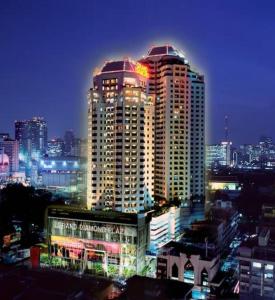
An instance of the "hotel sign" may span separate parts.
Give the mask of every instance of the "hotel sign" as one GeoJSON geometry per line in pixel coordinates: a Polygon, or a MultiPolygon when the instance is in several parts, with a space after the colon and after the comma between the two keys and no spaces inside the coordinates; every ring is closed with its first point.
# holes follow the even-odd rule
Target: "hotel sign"
{"type": "Polygon", "coordinates": [[[58,229],[61,230],[83,231],[89,232],[108,233],[112,233],[123,234],[125,230],[126,229],[122,226],[118,225],[108,225],[104,224],[102,225],[99,223],[78,222],[71,221],[61,221],[53,220],[52,226],[52,230],[58,229]]]}
{"type": "Polygon", "coordinates": [[[147,67],[143,65],[142,64],[137,62],[135,66],[135,72],[140,75],[146,78],[150,77],[149,76],[147,67]]]}

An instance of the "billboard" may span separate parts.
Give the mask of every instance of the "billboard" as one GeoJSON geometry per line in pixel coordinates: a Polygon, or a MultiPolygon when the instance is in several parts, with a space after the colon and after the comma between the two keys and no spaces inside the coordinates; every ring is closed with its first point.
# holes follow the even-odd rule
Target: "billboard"
{"type": "Polygon", "coordinates": [[[121,252],[121,244],[101,241],[80,239],[76,238],[55,236],[51,236],[51,254],[54,256],[69,258],[73,259],[102,260],[101,257],[105,255],[105,253],[109,255],[119,255],[121,252]]]}
{"type": "Polygon", "coordinates": [[[108,242],[126,243],[136,244],[137,240],[137,231],[136,227],[132,226],[116,224],[108,224],[101,222],[96,222],[76,220],[77,221],[59,219],[55,218],[50,220],[50,224],[49,231],[50,235],[54,236],[58,236],[71,237],[82,239],[82,244],[84,240],[98,240],[108,242]]]}

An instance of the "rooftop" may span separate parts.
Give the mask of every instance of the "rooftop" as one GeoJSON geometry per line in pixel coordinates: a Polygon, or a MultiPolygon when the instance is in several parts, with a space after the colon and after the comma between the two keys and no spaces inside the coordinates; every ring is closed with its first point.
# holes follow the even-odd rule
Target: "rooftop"
{"type": "Polygon", "coordinates": [[[170,55],[184,57],[183,53],[181,52],[173,46],[171,45],[162,45],[160,46],[155,46],[151,47],[151,48],[148,52],[148,56],[157,56],[170,55]]]}
{"type": "Polygon", "coordinates": [[[102,68],[101,72],[103,73],[114,72],[119,72],[124,71],[135,72],[135,62],[134,62],[129,59],[123,59],[125,60],[113,61],[107,61],[102,68]]]}
{"type": "Polygon", "coordinates": [[[211,249],[208,248],[207,257],[206,256],[206,252],[205,248],[199,248],[198,245],[194,244],[193,245],[185,243],[186,242],[180,242],[170,241],[161,248],[161,254],[164,255],[180,256],[181,253],[186,255],[188,256],[195,255],[199,255],[202,259],[207,260],[211,260],[216,257],[216,252],[211,249]]]}
{"type": "MultiPolygon", "coordinates": [[[[48,217],[53,218],[73,219],[77,220],[92,221],[97,221],[114,223],[127,224],[137,224],[140,215],[133,213],[125,213],[113,211],[92,211],[84,209],[78,209],[74,207],[73,208],[66,206],[67,207],[61,206],[50,206],[48,209],[48,217]]],[[[145,214],[146,219],[149,223],[149,218],[150,218],[149,214],[145,214]]]]}
{"type": "Polygon", "coordinates": [[[261,260],[266,260],[270,261],[275,262],[275,237],[274,233],[271,232],[270,236],[268,236],[267,228],[263,228],[260,233],[261,234],[251,236],[250,238],[242,243],[239,249],[239,255],[244,258],[246,257],[261,260]],[[265,239],[265,236],[267,239],[267,243],[262,245],[259,244],[260,240],[261,239],[265,239]]]}

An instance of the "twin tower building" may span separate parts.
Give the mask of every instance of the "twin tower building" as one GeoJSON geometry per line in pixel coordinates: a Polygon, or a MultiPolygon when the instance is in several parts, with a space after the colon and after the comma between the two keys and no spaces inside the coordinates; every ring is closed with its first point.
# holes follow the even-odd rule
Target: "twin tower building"
{"type": "Polygon", "coordinates": [[[192,69],[182,52],[170,45],[152,47],[148,54],[138,61],[127,59],[116,61],[107,61],[101,69],[96,71],[93,78],[93,86],[90,90],[88,101],[88,137],[87,208],[95,210],[111,210],[136,213],[149,209],[156,205],[160,205],[177,202],[184,206],[192,205],[193,201],[202,201],[205,193],[205,90],[204,77],[192,69]]]}

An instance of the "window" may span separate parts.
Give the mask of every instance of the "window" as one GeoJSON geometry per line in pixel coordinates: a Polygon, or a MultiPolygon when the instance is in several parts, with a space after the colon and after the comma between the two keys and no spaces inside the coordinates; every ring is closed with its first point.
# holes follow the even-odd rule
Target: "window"
{"type": "Polygon", "coordinates": [[[191,262],[188,260],[184,267],[184,281],[185,283],[189,283],[194,284],[194,268],[191,262]]]}
{"type": "Polygon", "coordinates": [[[262,263],[254,262],[253,263],[253,267],[256,268],[261,268],[262,265],[260,264],[262,263]]]}
{"type": "Polygon", "coordinates": [[[175,262],[174,265],[172,267],[172,278],[174,278],[178,279],[178,268],[175,262]]]}
{"type": "Polygon", "coordinates": [[[265,264],[265,269],[268,270],[273,270],[274,268],[274,266],[272,265],[267,264],[266,266],[265,264]]]}

